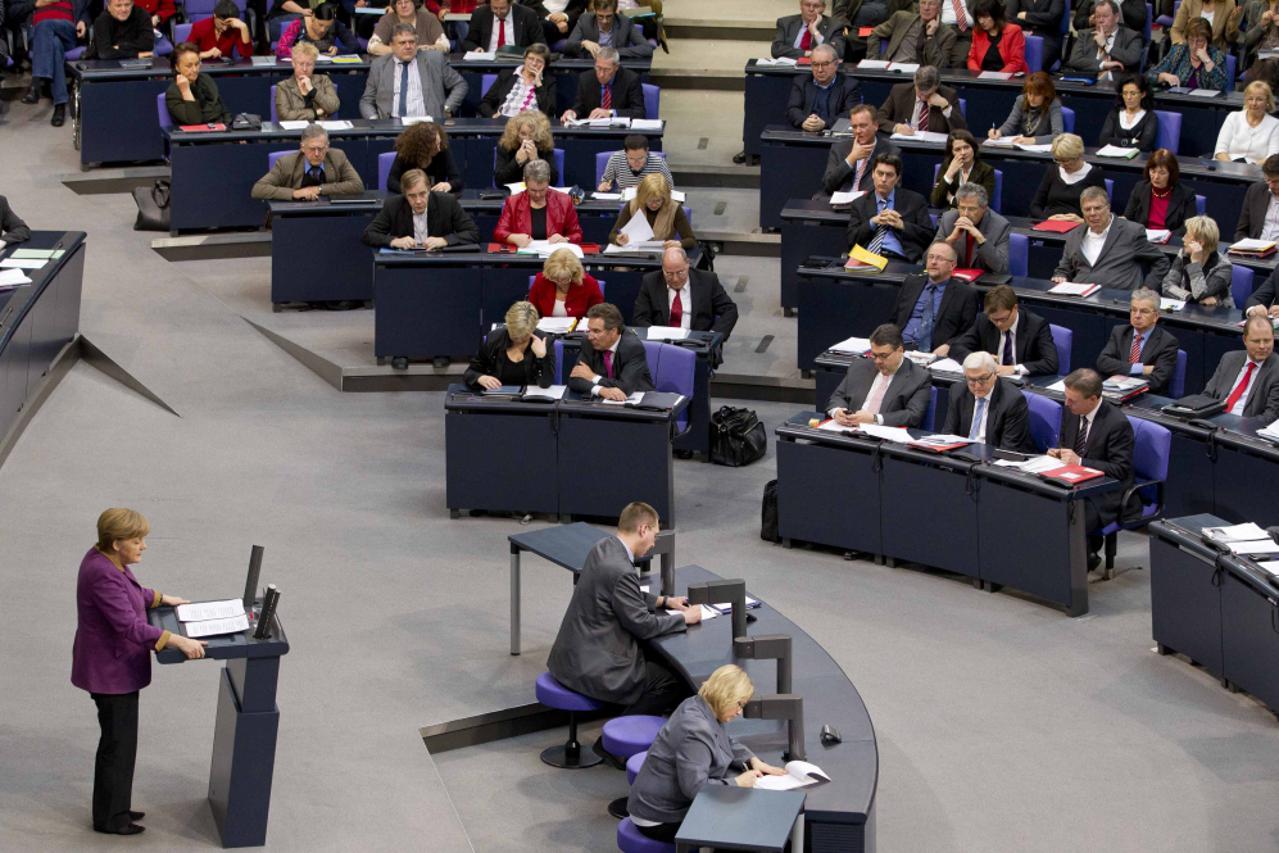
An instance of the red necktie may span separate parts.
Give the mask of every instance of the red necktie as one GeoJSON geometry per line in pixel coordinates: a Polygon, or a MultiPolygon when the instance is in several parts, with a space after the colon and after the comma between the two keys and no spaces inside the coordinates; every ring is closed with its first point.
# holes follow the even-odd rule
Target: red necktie
{"type": "Polygon", "coordinates": [[[1141,360],[1141,345],[1142,335],[1135,332],[1130,349],[1129,356],[1129,360],[1130,364],[1138,364],[1141,360]]]}
{"type": "Polygon", "coordinates": [[[506,21],[503,17],[500,21],[500,25],[497,44],[498,49],[506,45],[506,21]]]}
{"type": "Polygon", "coordinates": [[[810,51],[813,45],[812,44],[813,40],[811,30],[806,28],[800,43],[800,49],[806,52],[810,51]]]}
{"type": "Polygon", "coordinates": [[[612,110],[612,103],[611,86],[605,86],[603,92],[601,104],[602,109],[608,110],[612,110]]]}
{"type": "Polygon", "coordinates": [[[606,378],[613,378],[613,353],[610,349],[603,352],[603,356],[605,371],[606,378]]]}
{"type": "Polygon", "coordinates": [[[917,130],[926,132],[929,128],[929,114],[930,108],[928,102],[920,100],[917,121],[917,130]]]}
{"type": "Polygon", "coordinates": [[[1225,409],[1227,413],[1231,413],[1237,403],[1249,386],[1256,368],[1256,363],[1250,360],[1243,376],[1231,393],[1227,399],[1225,409]]]}
{"type": "Polygon", "coordinates": [[[956,16],[956,27],[961,33],[965,32],[968,28],[964,6],[962,0],[951,0],[954,12],[956,16]]]}
{"type": "Polygon", "coordinates": [[[670,325],[673,327],[678,327],[682,325],[683,309],[680,290],[676,290],[674,296],[670,309],[670,325]]]}

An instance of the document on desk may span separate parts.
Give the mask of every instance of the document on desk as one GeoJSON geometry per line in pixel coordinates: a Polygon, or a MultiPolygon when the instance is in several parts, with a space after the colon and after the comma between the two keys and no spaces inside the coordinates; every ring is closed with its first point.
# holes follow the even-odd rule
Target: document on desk
{"type": "Polygon", "coordinates": [[[591,195],[594,200],[614,201],[618,202],[622,201],[622,193],[617,193],[594,191],[591,195]]]}
{"type": "Polygon", "coordinates": [[[1245,556],[1279,554],[1279,543],[1268,537],[1262,540],[1228,543],[1227,547],[1233,554],[1245,556]]]}
{"type": "Polygon", "coordinates": [[[1271,576],[1279,578],[1279,561],[1258,561],[1257,566],[1271,576]]]}
{"type": "Polygon", "coordinates": [[[621,401],[601,398],[600,402],[607,405],[613,405],[617,406],[628,405],[640,405],[643,401],[645,392],[637,391],[629,395],[626,399],[621,401]]]}
{"type": "Polygon", "coordinates": [[[15,269],[36,270],[40,269],[47,264],[47,260],[36,259],[8,258],[0,262],[0,268],[7,269],[15,269]]]}
{"type": "Polygon", "coordinates": [[[410,126],[421,123],[433,123],[433,117],[429,115],[423,116],[416,116],[400,117],[399,120],[402,126],[410,126]]]}
{"type": "Polygon", "coordinates": [[[175,609],[175,614],[180,622],[189,622],[231,618],[244,613],[244,606],[241,599],[227,599],[211,601],[197,602],[179,605],[175,609]]]}
{"type": "Polygon", "coordinates": [[[1279,420],[1257,430],[1257,435],[1262,438],[1272,441],[1279,441],[1279,420]]]}
{"type": "Polygon", "coordinates": [[[340,131],[353,129],[353,125],[351,121],[345,120],[326,120],[318,122],[319,126],[327,131],[340,131]]]}
{"type": "Polygon", "coordinates": [[[1195,88],[1186,93],[1189,97],[1206,98],[1215,98],[1222,94],[1222,92],[1215,89],[1201,88],[1195,88]]]}
{"type": "Polygon", "coordinates": [[[1047,292],[1052,294],[1085,297],[1089,296],[1099,290],[1100,286],[1094,283],[1061,282],[1056,284],[1051,288],[1047,292]]]}
{"type": "Polygon", "coordinates": [[[648,242],[654,240],[654,233],[646,215],[632,215],[618,233],[627,236],[628,244],[648,242]]]}
{"type": "Polygon", "coordinates": [[[1149,242],[1163,244],[1167,243],[1171,236],[1171,231],[1164,229],[1154,229],[1146,228],[1146,237],[1149,242]]]}
{"type": "MultiPolygon", "coordinates": [[[[789,57],[763,57],[756,59],[756,65],[764,67],[776,66],[787,67],[793,67],[797,65],[797,59],[789,57]]],[[[881,63],[883,67],[887,67],[887,63],[881,63]]]]}
{"type": "Polygon", "coordinates": [[[870,342],[868,338],[851,337],[831,346],[830,351],[837,353],[851,355],[863,355],[870,350],[870,342]]]}
{"type": "Polygon", "coordinates": [[[568,334],[572,329],[579,318],[573,317],[544,317],[539,319],[536,327],[538,331],[548,334],[568,334]]]}
{"type": "Polygon", "coordinates": [[[993,464],[998,467],[1012,468],[1027,473],[1037,474],[1063,467],[1061,460],[1047,455],[1037,455],[1024,460],[996,459],[993,464]]]}
{"type": "Polygon", "coordinates": [[[1038,144],[1022,143],[1016,143],[1015,147],[1023,151],[1037,153],[1051,153],[1051,143],[1038,144]]]}
{"type": "Polygon", "coordinates": [[[242,610],[237,617],[218,619],[211,619],[184,623],[183,630],[189,638],[197,638],[248,631],[249,625],[247,616],[242,610]]]}
{"type": "Polygon", "coordinates": [[[1256,523],[1249,522],[1235,525],[1212,527],[1206,527],[1201,530],[1202,535],[1221,544],[1269,539],[1269,534],[1256,523]]]}
{"type": "MultiPolygon", "coordinates": [[[[723,602],[709,605],[721,614],[729,614],[732,610],[732,602],[723,602]]],[[[761,604],[758,600],[746,595],[745,598],[745,606],[747,610],[760,608],[761,604]]]]}
{"type": "MultiPolygon", "coordinates": [[[[706,621],[717,617],[723,614],[705,604],[695,605],[700,608],[702,621],[706,621]]],[[[666,609],[666,614],[681,614],[683,611],[672,609],[666,609]]]]}
{"type": "Polygon", "coordinates": [[[837,191],[830,196],[830,204],[832,207],[842,205],[846,205],[850,204],[865,194],[865,191],[837,191]]]}
{"type": "Polygon", "coordinates": [[[30,283],[31,279],[27,277],[22,269],[6,269],[0,272],[0,287],[7,287],[30,283]]]}
{"type": "Polygon", "coordinates": [[[1015,147],[1016,136],[1010,135],[992,139],[988,138],[982,141],[983,146],[1011,148],[1015,147]]]}
{"type": "MultiPolygon", "coordinates": [[[[630,122],[630,129],[642,131],[659,131],[663,129],[664,123],[664,119],[632,119],[630,122]]],[[[673,191],[672,196],[675,196],[673,191]]]]}
{"type": "Polygon", "coordinates": [[[463,61],[493,61],[496,57],[496,53],[491,51],[477,51],[479,50],[466,53],[463,56],[463,61]]]}
{"type": "Polygon", "coordinates": [[[601,254],[607,255],[660,253],[664,250],[664,241],[650,241],[636,242],[632,241],[625,246],[610,243],[601,254]]]}
{"type": "Polygon", "coordinates": [[[861,424],[856,428],[868,436],[895,443],[908,444],[914,440],[906,428],[887,426],[876,424],[861,424]]]}
{"type": "Polygon", "coordinates": [[[612,127],[629,127],[633,124],[631,118],[623,116],[610,117],[593,119],[585,118],[569,120],[563,123],[565,127],[582,127],[606,129],[612,127]]]}
{"type": "Polygon", "coordinates": [[[949,136],[945,133],[928,131],[915,131],[908,134],[897,133],[893,133],[890,138],[895,139],[945,145],[949,136]]]}
{"type": "Polygon", "coordinates": [[[950,358],[942,358],[934,361],[927,365],[928,369],[933,371],[949,373],[962,373],[962,365],[954,359],[950,358]]]}
{"type": "Polygon", "coordinates": [[[1012,72],[990,71],[983,71],[978,74],[977,79],[1011,80],[1016,74],[1012,72]]]}
{"type": "Polygon", "coordinates": [[[58,259],[64,254],[64,250],[58,249],[51,250],[47,249],[19,248],[14,250],[10,257],[16,259],[58,259]]]}
{"type": "Polygon", "coordinates": [[[526,400],[555,402],[562,399],[566,393],[567,385],[552,385],[545,388],[534,386],[528,386],[520,399],[526,400]]]}
{"type": "Polygon", "coordinates": [[[786,775],[766,775],[757,779],[754,784],[755,789],[781,791],[790,790],[815,784],[819,782],[830,782],[830,777],[819,766],[804,761],[794,760],[785,764],[786,775]]]}
{"type": "Polygon", "coordinates": [[[1137,148],[1117,146],[1108,144],[1097,150],[1097,156],[1112,158],[1132,159],[1136,157],[1141,151],[1137,148]]]}
{"type": "Polygon", "coordinates": [[[579,245],[567,242],[551,242],[547,240],[534,240],[527,245],[518,249],[516,254],[533,255],[547,257],[557,250],[566,249],[579,259],[584,259],[584,253],[579,245]]]}
{"type": "Polygon", "coordinates": [[[688,338],[688,330],[681,327],[661,326],[649,326],[647,332],[647,340],[684,340],[688,338]]]}
{"type": "Polygon", "coordinates": [[[310,122],[303,120],[283,120],[276,123],[284,130],[303,130],[310,122]]]}

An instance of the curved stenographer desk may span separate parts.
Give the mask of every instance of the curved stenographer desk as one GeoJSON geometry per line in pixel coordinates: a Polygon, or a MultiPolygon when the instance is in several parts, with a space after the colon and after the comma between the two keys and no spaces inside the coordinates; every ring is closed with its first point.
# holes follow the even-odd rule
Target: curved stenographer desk
{"type": "Polygon", "coordinates": [[[0,250],[0,259],[9,258],[19,249],[59,249],[62,253],[60,257],[48,260],[41,269],[25,271],[32,282],[11,289],[0,289],[0,463],[4,459],[38,406],[51,391],[72,359],[65,358],[77,338],[85,255],[86,235],[82,232],[56,232],[36,231],[26,242],[9,244],[0,250]]]}

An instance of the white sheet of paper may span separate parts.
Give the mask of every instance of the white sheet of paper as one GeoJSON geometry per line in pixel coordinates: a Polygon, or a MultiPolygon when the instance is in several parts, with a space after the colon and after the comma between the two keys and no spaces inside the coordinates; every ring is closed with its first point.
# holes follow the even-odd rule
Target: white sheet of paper
{"type": "Polygon", "coordinates": [[[1064,379],[1055,382],[1047,386],[1047,390],[1065,393],[1065,388],[1064,379]]]}
{"type": "Polygon", "coordinates": [[[978,75],[978,79],[986,79],[1009,80],[1015,76],[1013,72],[989,71],[983,71],[978,75]]]}
{"type": "Polygon", "coordinates": [[[610,405],[624,405],[628,403],[637,405],[643,402],[644,392],[638,391],[629,395],[625,400],[619,401],[601,398],[600,402],[610,405]]]}
{"type": "MultiPolygon", "coordinates": [[[[704,604],[697,605],[701,611],[701,619],[704,621],[718,617],[723,614],[704,604]]],[[[671,614],[681,614],[681,611],[667,608],[666,613],[671,614]]]]}
{"type": "Polygon", "coordinates": [[[888,61],[868,59],[863,59],[858,63],[857,68],[867,70],[886,70],[890,64],[888,61]]]}
{"type": "Polygon", "coordinates": [[[613,201],[622,202],[622,194],[620,193],[602,192],[596,191],[592,193],[592,198],[598,200],[613,201]]]}
{"type": "Polygon", "coordinates": [[[327,131],[335,131],[353,129],[353,125],[351,121],[345,120],[324,120],[317,123],[327,131]]]}
{"type": "Polygon", "coordinates": [[[493,61],[496,57],[496,53],[489,51],[473,51],[464,54],[463,61],[493,61]]]}
{"type": "Polygon", "coordinates": [[[977,442],[964,436],[940,433],[942,434],[932,434],[920,437],[915,443],[929,444],[934,445],[950,445],[958,443],[969,444],[977,442]]]}
{"type": "Polygon", "coordinates": [[[887,426],[876,424],[861,424],[857,429],[869,436],[896,443],[910,443],[913,439],[906,428],[887,426]]]}
{"type": "Polygon", "coordinates": [[[48,260],[35,259],[8,258],[0,262],[0,268],[13,269],[38,270],[47,264],[48,260]]]}
{"type": "Polygon", "coordinates": [[[654,233],[646,216],[638,213],[630,217],[619,233],[626,235],[629,243],[640,243],[654,240],[654,233]]]}
{"type": "Polygon", "coordinates": [[[0,286],[15,285],[30,283],[31,279],[27,277],[22,269],[6,269],[0,272],[0,286]]]}
{"type": "Polygon", "coordinates": [[[1262,528],[1254,522],[1249,522],[1240,524],[1211,528],[1203,528],[1202,533],[1219,542],[1255,541],[1269,538],[1269,534],[1262,528]]]}
{"type": "Polygon", "coordinates": [[[856,190],[858,191],[838,191],[832,194],[830,198],[830,203],[832,206],[850,204],[857,199],[866,194],[865,191],[856,190]]]}
{"type": "Polygon", "coordinates": [[[1218,89],[1194,88],[1187,93],[1190,97],[1212,98],[1216,97],[1222,93],[1218,89]]]}
{"type": "Polygon", "coordinates": [[[1228,543],[1231,552],[1238,555],[1250,555],[1273,554],[1279,553],[1279,543],[1268,537],[1264,540],[1228,543]]]}
{"type": "Polygon", "coordinates": [[[1015,146],[1015,136],[1006,136],[995,139],[988,138],[980,144],[993,147],[1004,147],[1011,148],[1015,146]]]}
{"type": "Polygon", "coordinates": [[[563,398],[567,389],[567,385],[552,385],[545,388],[531,386],[526,389],[523,395],[526,398],[531,398],[555,400],[559,400],[563,398]]]}
{"type": "Polygon", "coordinates": [[[278,122],[278,125],[285,130],[303,130],[310,122],[303,120],[283,120],[278,122]]]}
{"type": "Polygon", "coordinates": [[[934,144],[940,144],[944,145],[947,141],[948,135],[944,133],[927,131],[916,131],[910,134],[893,133],[890,138],[900,140],[915,141],[934,144]]]}
{"type": "Polygon", "coordinates": [[[766,790],[788,790],[813,784],[822,781],[830,781],[829,775],[818,766],[804,761],[795,760],[785,763],[786,775],[766,775],[756,780],[754,787],[766,790]]]}
{"type": "Polygon", "coordinates": [[[792,67],[797,65],[797,59],[790,57],[765,57],[756,59],[756,64],[762,66],[785,66],[792,67]]]}
{"type": "Polygon", "coordinates": [[[1146,231],[1146,237],[1149,242],[1162,244],[1168,241],[1171,236],[1171,232],[1166,229],[1148,229],[1146,231]]]}
{"type": "Polygon", "coordinates": [[[176,615],[180,622],[188,622],[231,618],[244,613],[244,607],[241,599],[227,599],[213,601],[195,602],[177,606],[176,615]]]}
{"type": "Polygon", "coordinates": [[[433,122],[433,117],[428,115],[423,116],[414,116],[400,117],[399,120],[402,126],[409,126],[421,123],[429,123],[433,122]]]}
{"type": "Polygon", "coordinates": [[[1055,285],[1046,292],[1050,293],[1064,295],[1082,296],[1087,295],[1096,289],[1097,285],[1089,283],[1062,282],[1055,285]]]}
{"type": "Polygon", "coordinates": [[[1184,309],[1186,304],[1185,300],[1179,300],[1167,297],[1160,297],[1160,311],[1180,311],[1184,309]]]}
{"type": "Polygon", "coordinates": [[[637,118],[630,121],[630,129],[635,130],[646,130],[657,131],[662,129],[664,125],[664,119],[639,119],[637,118]]]}
{"type": "Polygon", "coordinates": [[[928,365],[928,369],[935,371],[960,373],[963,369],[961,364],[954,359],[950,358],[941,358],[928,365]]]}
{"type": "Polygon", "coordinates": [[[887,67],[890,70],[906,74],[914,74],[920,67],[919,63],[890,62],[887,67]]]}
{"type": "Polygon", "coordinates": [[[1051,143],[1039,144],[1027,144],[1017,143],[1015,147],[1023,151],[1039,153],[1051,153],[1051,143]]]}
{"type": "Polygon", "coordinates": [[[663,339],[672,340],[685,340],[688,336],[688,330],[681,327],[663,326],[649,326],[647,333],[647,340],[659,340],[663,339]]]}
{"type": "Polygon", "coordinates": [[[247,615],[241,611],[238,617],[219,619],[212,619],[186,623],[183,629],[189,638],[196,638],[241,632],[246,631],[249,627],[247,615]]]}
{"type": "Polygon", "coordinates": [[[868,338],[862,338],[853,336],[833,345],[829,349],[834,352],[853,355],[862,355],[870,350],[870,342],[868,338]]]}
{"type": "Polygon", "coordinates": [[[1257,563],[1258,567],[1272,576],[1279,577],[1279,561],[1262,561],[1257,563]]]}
{"type": "Polygon", "coordinates": [[[519,249],[517,254],[534,254],[545,257],[560,249],[567,249],[576,257],[580,259],[584,258],[584,253],[579,245],[566,242],[558,242],[552,243],[546,240],[535,240],[526,246],[519,249]]]}
{"type": "Polygon", "coordinates": [[[544,317],[539,319],[536,327],[538,331],[550,334],[565,334],[569,332],[577,320],[575,317],[544,317]]]}
{"type": "Polygon", "coordinates": [[[1139,149],[1135,148],[1110,145],[1106,145],[1097,150],[1097,156],[1106,157],[1124,158],[1126,159],[1134,157],[1139,153],[1139,149]]]}

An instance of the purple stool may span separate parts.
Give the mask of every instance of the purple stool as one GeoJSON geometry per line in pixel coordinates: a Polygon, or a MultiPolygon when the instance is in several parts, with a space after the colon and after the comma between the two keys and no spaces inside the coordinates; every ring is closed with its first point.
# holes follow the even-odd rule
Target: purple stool
{"type": "Polygon", "coordinates": [[[540,753],[541,760],[551,766],[574,769],[591,767],[600,763],[602,759],[592,753],[583,757],[577,734],[577,713],[598,711],[603,707],[601,703],[573,691],[559,683],[548,671],[537,677],[535,691],[537,700],[546,707],[567,712],[569,719],[569,739],[564,745],[549,747],[540,753]]]}
{"type": "Polygon", "coordinates": [[[624,853],[672,853],[676,850],[675,845],[649,838],[641,833],[627,816],[619,822],[616,835],[618,849],[624,853]]]}
{"type": "MultiPolygon", "coordinates": [[[[611,719],[603,726],[602,743],[606,751],[628,763],[630,758],[638,753],[646,751],[652,744],[665,721],[664,717],[649,715],[631,715],[611,719]]],[[[610,815],[620,819],[627,816],[626,805],[626,798],[620,798],[611,802],[608,808],[610,815]]]]}
{"type": "Polygon", "coordinates": [[[628,758],[626,762],[626,770],[628,785],[632,785],[640,770],[647,755],[647,750],[637,753],[628,758]]]}

